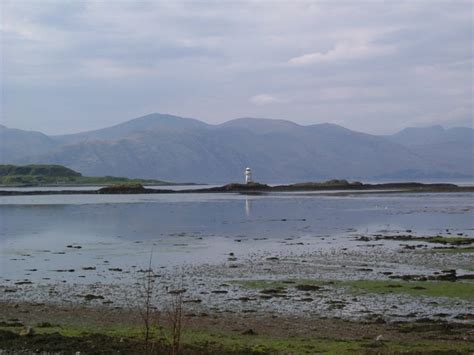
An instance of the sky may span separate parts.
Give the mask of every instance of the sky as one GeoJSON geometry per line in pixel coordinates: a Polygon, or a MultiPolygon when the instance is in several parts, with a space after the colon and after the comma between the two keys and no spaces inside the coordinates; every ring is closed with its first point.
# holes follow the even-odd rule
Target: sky
{"type": "Polygon", "coordinates": [[[473,1],[402,0],[264,1],[135,1],[117,0],[102,1],[0,0],[0,44],[1,124],[14,128],[40,131],[49,134],[71,133],[105,127],[153,112],[166,113],[195,118],[215,124],[239,117],[257,117],[287,119],[303,125],[331,122],[354,130],[376,134],[390,134],[409,126],[473,126],[473,1]]]}

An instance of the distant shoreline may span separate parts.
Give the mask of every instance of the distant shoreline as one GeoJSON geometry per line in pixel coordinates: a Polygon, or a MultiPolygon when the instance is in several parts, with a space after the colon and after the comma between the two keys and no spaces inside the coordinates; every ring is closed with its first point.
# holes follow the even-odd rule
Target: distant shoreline
{"type": "Polygon", "coordinates": [[[196,183],[188,182],[182,183],[151,179],[132,178],[112,176],[84,176],[80,173],[62,165],[50,164],[31,164],[22,166],[9,164],[0,164],[0,188],[23,188],[42,187],[46,188],[53,187],[85,187],[89,186],[104,187],[114,185],[123,185],[128,184],[132,185],[153,186],[174,186],[186,184],[187,185],[196,185],[196,183]]]}
{"type": "MultiPolygon", "coordinates": [[[[295,192],[338,191],[343,190],[342,194],[353,193],[405,193],[409,192],[414,193],[439,193],[474,192],[474,186],[460,186],[453,184],[445,184],[437,183],[431,184],[411,182],[398,183],[365,184],[358,182],[350,183],[344,180],[335,180],[326,182],[312,182],[284,185],[280,185],[272,186],[258,183],[244,184],[233,183],[217,187],[194,189],[179,190],[147,188],[140,184],[134,185],[114,185],[101,188],[97,190],[30,190],[26,191],[16,190],[0,190],[0,196],[45,195],[99,195],[150,194],[166,194],[207,193],[236,193],[256,195],[275,192],[295,192]]],[[[174,184],[166,186],[175,186],[181,184],[174,184]]]]}
{"type": "MultiPolygon", "coordinates": [[[[65,183],[61,183],[57,184],[52,183],[50,184],[0,184],[0,189],[5,188],[51,188],[53,187],[58,188],[65,187],[63,188],[74,187],[105,187],[113,185],[113,183],[73,183],[69,184],[65,183]]],[[[148,183],[139,183],[143,186],[182,186],[184,185],[189,186],[208,185],[203,183],[196,183],[186,182],[182,183],[178,182],[157,182],[155,183],[150,182],[148,183]]]]}

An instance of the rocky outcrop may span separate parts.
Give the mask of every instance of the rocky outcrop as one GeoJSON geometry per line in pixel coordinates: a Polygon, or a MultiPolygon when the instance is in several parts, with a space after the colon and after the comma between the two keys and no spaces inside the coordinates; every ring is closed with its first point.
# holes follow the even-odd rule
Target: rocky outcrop
{"type": "Polygon", "coordinates": [[[321,191],[327,191],[342,190],[350,192],[364,191],[368,193],[372,192],[381,193],[420,192],[474,192],[474,186],[459,186],[452,184],[433,184],[411,183],[366,184],[355,182],[351,183],[344,180],[332,180],[327,182],[313,182],[285,185],[270,186],[266,184],[256,183],[245,184],[233,183],[217,187],[200,189],[178,190],[145,188],[142,184],[129,185],[131,184],[113,185],[96,190],[74,190],[52,191],[41,190],[35,191],[24,191],[18,190],[0,191],[0,196],[16,195],[88,194],[149,194],[172,193],[237,193],[254,194],[274,192],[321,191]]]}
{"type": "Polygon", "coordinates": [[[146,188],[140,184],[121,184],[109,186],[102,188],[97,191],[98,194],[139,194],[160,193],[167,193],[174,192],[173,190],[151,189],[146,188]]]}

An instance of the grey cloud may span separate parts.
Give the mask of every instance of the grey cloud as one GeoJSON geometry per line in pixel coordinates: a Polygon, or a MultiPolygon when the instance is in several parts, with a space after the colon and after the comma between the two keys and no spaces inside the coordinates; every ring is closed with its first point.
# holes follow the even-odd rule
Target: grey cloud
{"type": "Polygon", "coordinates": [[[335,122],[357,130],[381,133],[393,132],[407,125],[443,124],[448,125],[472,125],[472,3],[468,1],[406,1],[388,2],[358,1],[332,2],[320,1],[274,2],[242,1],[238,2],[140,1],[101,2],[97,1],[60,2],[12,1],[2,1],[1,47],[3,63],[1,69],[3,92],[2,123],[13,127],[42,130],[49,133],[62,133],[101,127],[155,111],[195,117],[214,123],[241,116],[258,116],[290,119],[302,123],[335,122]]]}

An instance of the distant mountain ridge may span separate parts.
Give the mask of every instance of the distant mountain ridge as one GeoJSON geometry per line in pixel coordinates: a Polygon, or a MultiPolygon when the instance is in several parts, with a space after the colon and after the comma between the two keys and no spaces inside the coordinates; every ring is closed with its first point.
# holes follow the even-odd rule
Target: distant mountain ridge
{"type": "Polygon", "coordinates": [[[204,127],[208,124],[194,119],[175,116],[167,114],[150,114],[109,127],[75,134],[53,136],[53,138],[59,141],[68,143],[92,140],[97,140],[118,139],[134,133],[138,133],[148,130],[156,130],[158,129],[167,130],[204,127]]]}
{"type": "Polygon", "coordinates": [[[438,144],[450,142],[456,143],[457,142],[462,142],[468,140],[472,140],[474,137],[473,129],[461,127],[457,127],[446,129],[439,125],[428,127],[408,127],[397,133],[387,137],[397,143],[407,146],[412,146],[430,144],[438,144]]]}
{"type": "Polygon", "coordinates": [[[440,126],[421,128],[408,128],[390,136],[378,136],[354,131],[329,123],[303,126],[290,121],[252,118],[240,118],[216,125],[211,125],[195,119],[163,114],[151,114],[107,128],[70,135],[48,136],[41,133],[11,129],[0,125],[0,164],[23,164],[34,163],[61,164],[91,176],[109,175],[178,181],[215,182],[241,181],[244,167],[251,166],[257,180],[267,182],[309,181],[337,178],[355,179],[396,178],[414,179],[421,178],[474,178],[474,130],[470,128],[455,128],[445,129],[440,126]]]}

